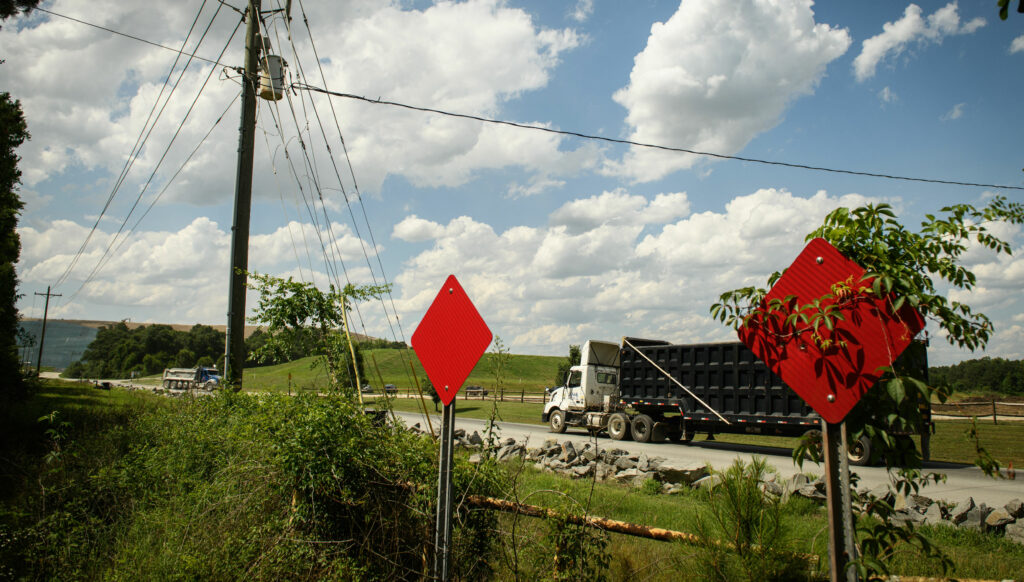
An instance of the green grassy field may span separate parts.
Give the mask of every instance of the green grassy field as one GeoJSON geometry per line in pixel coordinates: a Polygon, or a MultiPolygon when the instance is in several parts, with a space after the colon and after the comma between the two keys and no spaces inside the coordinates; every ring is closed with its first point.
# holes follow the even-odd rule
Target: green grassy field
{"type": "MultiPolygon", "coordinates": [[[[284,364],[263,367],[247,368],[244,372],[245,390],[250,391],[287,391],[290,381],[293,390],[323,390],[328,386],[323,368],[312,365],[317,358],[309,357],[284,364]]],[[[383,384],[393,384],[403,393],[415,392],[415,385],[410,367],[410,361],[421,383],[427,378],[413,350],[375,349],[363,351],[366,379],[362,379],[364,384],[368,383],[379,391],[383,384]]],[[[545,356],[511,355],[503,377],[506,392],[518,394],[523,391],[529,394],[541,393],[545,387],[553,386],[558,366],[565,358],[545,356]]],[[[495,377],[492,371],[495,354],[485,353],[466,381],[466,385],[478,385],[490,390],[495,389],[495,377]]]]}
{"type": "MultiPolygon", "coordinates": [[[[154,406],[178,414],[198,430],[207,422],[235,426],[225,418],[196,415],[196,408],[185,401],[157,397],[143,391],[103,390],[74,383],[48,382],[32,400],[6,412],[7,421],[0,429],[3,456],[28,462],[27,454],[41,458],[43,451],[27,444],[39,438],[47,425],[36,419],[52,410],[71,424],[66,441],[68,460],[85,466],[118,467],[120,455],[137,455],[149,449],[130,445],[134,423],[125,423],[127,411],[136,410],[143,415],[154,406]],[[95,442],[94,430],[113,430],[115,447],[94,450],[89,446],[74,446],[75,440],[85,445],[95,442]],[[89,460],[86,456],[101,452],[104,459],[89,460]]],[[[503,497],[558,510],[695,533],[708,508],[699,491],[670,496],[654,493],[654,488],[598,483],[586,480],[570,480],[534,470],[529,462],[506,464],[510,476],[503,497]]],[[[699,580],[695,567],[701,550],[693,546],[652,541],[612,533],[603,552],[610,556],[609,579],[699,580]]],[[[1024,570],[1024,548],[1000,538],[951,528],[925,528],[926,533],[954,559],[953,577],[1010,579],[1024,570]]],[[[496,533],[505,542],[495,560],[499,569],[494,579],[513,579],[503,567],[507,560],[547,560],[551,531],[549,521],[503,515],[496,533]],[[516,550],[508,550],[511,539],[517,540],[516,550]]],[[[788,550],[824,556],[827,544],[826,516],[822,506],[802,498],[794,498],[783,507],[784,534],[781,541],[788,550]]],[[[117,555],[145,561],[149,551],[156,557],[166,543],[157,538],[132,537],[177,530],[139,524],[126,517],[124,529],[112,530],[140,556],[117,555]]],[[[218,489],[211,509],[189,513],[185,537],[175,539],[177,543],[212,529],[225,536],[237,535],[222,519],[222,492],[218,489]]],[[[922,559],[911,547],[901,548],[891,570],[902,575],[933,576],[939,574],[938,565],[922,559]]],[[[506,422],[539,421],[540,404],[497,403],[506,422]]],[[[0,512],[8,520],[20,515],[13,485],[21,482],[28,491],[39,488],[35,479],[9,481],[0,499],[14,503],[0,512]]],[[[490,414],[494,401],[458,400],[459,414],[482,417],[490,414]]],[[[76,521],[40,522],[41,531],[95,531],[76,521]]],[[[63,548],[72,541],[80,548],[105,543],[102,536],[57,539],[52,547],[63,548]]],[[[1020,438],[1009,432],[1017,426],[991,425],[991,432],[980,426],[983,438],[1005,435],[1008,443],[1020,438]]],[[[264,476],[264,470],[237,472],[243,482],[226,482],[223,491],[233,494],[254,475],[264,476]]],[[[83,509],[96,502],[89,480],[69,482],[83,492],[83,509]]],[[[168,467],[191,466],[194,450],[185,447],[168,467]]],[[[113,546],[95,554],[94,568],[110,567],[107,552],[122,551],[121,546],[113,546]]],[[[172,490],[186,496],[169,507],[186,507],[198,482],[172,490]]],[[[252,437],[240,423],[232,437],[240,439],[237,450],[246,451],[245,441],[252,437]]],[[[117,508],[141,507],[152,500],[119,498],[117,508]]],[[[142,515],[170,522],[181,518],[174,512],[164,514],[151,512],[142,515]]],[[[128,493],[126,485],[101,480],[110,492],[128,493]]],[[[412,399],[394,399],[397,409],[418,405],[412,399]]],[[[955,437],[963,428],[962,423],[950,423],[949,437],[955,437]]],[[[150,464],[126,460],[139,471],[150,471],[150,464]]],[[[156,469],[154,486],[170,477],[156,469]]],[[[540,561],[535,573],[544,574],[551,562],[540,561]]],[[[61,474],[42,467],[42,471],[55,480],[61,474]]],[[[190,435],[187,441],[201,435],[184,430],[177,436],[190,435]]],[[[93,526],[98,533],[103,520],[98,516],[93,526]]],[[[221,459],[215,454],[198,465],[221,459]]],[[[766,439],[775,446],[786,439],[766,439]]],[[[218,446],[230,448],[230,443],[218,441],[218,446]]],[[[101,479],[102,471],[89,479],[101,479]]],[[[219,410],[230,415],[231,407],[219,410]]],[[[286,502],[290,488],[284,488],[286,502]]]]}

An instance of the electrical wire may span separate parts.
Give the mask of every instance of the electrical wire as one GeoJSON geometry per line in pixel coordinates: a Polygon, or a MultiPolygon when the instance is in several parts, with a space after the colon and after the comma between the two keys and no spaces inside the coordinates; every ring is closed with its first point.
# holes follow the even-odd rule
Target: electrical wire
{"type": "MultiPolygon", "coordinates": [[[[237,67],[226,65],[216,60],[212,60],[202,57],[195,53],[185,53],[184,51],[176,49],[136,36],[72,17],[36,6],[33,10],[59,17],[102,30],[117,35],[141,42],[152,46],[198,59],[211,64],[225,66],[232,69],[237,69],[237,67]]],[[[226,4],[222,1],[221,4],[226,4]]]]}
{"type": "MultiPolygon", "coordinates": [[[[192,159],[226,115],[234,104],[242,96],[240,91],[231,100],[210,128],[193,149],[179,167],[177,171],[170,177],[163,187],[152,200],[144,211],[128,231],[130,233],[134,232],[164,194],[174,182],[178,176],[188,165],[192,159]]],[[[101,270],[120,250],[129,238],[129,234],[125,236],[121,238],[117,245],[107,256],[106,262],[101,265],[98,265],[97,270],[101,270]]]]}
{"type": "MultiPolygon", "coordinates": [[[[93,280],[98,273],[106,258],[110,253],[113,246],[121,234],[155,176],[180,133],[213,74],[217,69],[212,67],[182,120],[180,121],[174,134],[168,143],[149,177],[115,235],[111,240],[100,259],[79,288],[72,296],[76,296],[85,286],[93,280]]],[[[241,25],[240,19],[221,51],[220,56],[223,56],[241,25]]]]}
{"type": "MultiPolygon", "coordinates": [[[[109,194],[105,203],[92,227],[78,250],[63,272],[52,286],[56,288],[64,282],[77,264],[95,233],[100,223],[123,184],[127,176],[148,140],[178,85],[188,65],[184,67],[155,119],[153,117],[157,108],[183,53],[179,51],[166,76],[160,90],[140,131],[124,165],[109,194]]],[[[206,4],[205,0],[198,11],[182,44],[182,50],[186,47],[206,4]]],[[[197,51],[202,40],[196,46],[197,51]]]]}
{"type": "Polygon", "coordinates": [[[972,187],[1017,190],[1024,190],[1024,186],[1018,186],[915,177],[825,167],[723,154],[600,136],[571,131],[560,130],[539,126],[489,118],[406,104],[377,98],[373,99],[353,94],[336,92],[306,84],[295,83],[292,88],[321,93],[336,97],[351,99],[373,104],[385,105],[417,111],[487,123],[605,142],[723,159],[813,171],[843,174],[892,180],[972,187]]]}

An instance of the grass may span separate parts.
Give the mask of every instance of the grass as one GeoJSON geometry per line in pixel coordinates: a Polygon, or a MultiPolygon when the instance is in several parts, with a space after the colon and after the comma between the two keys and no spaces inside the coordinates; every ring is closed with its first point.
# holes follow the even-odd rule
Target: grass
{"type": "MultiPolygon", "coordinates": [[[[705,519],[707,508],[700,494],[694,491],[672,496],[644,493],[648,489],[580,480],[570,480],[533,469],[531,462],[506,464],[510,484],[500,493],[510,500],[697,534],[697,523],[705,519]]],[[[0,428],[2,455],[9,459],[8,449],[25,448],[28,441],[42,440],[44,427],[36,419],[55,410],[74,427],[68,438],[90,443],[97,431],[121,426],[118,421],[130,413],[136,415],[159,409],[175,414],[180,402],[139,392],[115,389],[108,391],[70,382],[47,382],[32,400],[3,411],[5,421],[0,428]]],[[[215,531],[241,544],[245,536],[225,529],[235,522],[222,515],[226,507],[243,507],[258,524],[260,508],[235,499],[249,479],[266,477],[265,469],[240,471],[238,483],[231,482],[231,475],[216,472],[219,486],[203,494],[216,501],[206,509],[187,510],[201,480],[180,487],[181,501],[166,501],[166,514],[153,509],[136,520],[128,519],[118,535],[131,536],[166,531],[145,520],[181,520],[173,511],[186,511],[189,532],[215,531]],[[206,521],[221,516],[216,529],[206,521]]],[[[700,558],[700,548],[611,534],[605,551],[611,556],[610,579],[700,580],[693,563],[700,558]]],[[[925,530],[954,560],[953,576],[998,579],[1015,577],[1024,569],[1024,547],[996,537],[952,528],[938,527],[925,530]]],[[[804,498],[792,498],[783,508],[786,543],[790,550],[824,556],[827,545],[826,517],[822,507],[804,498]]],[[[519,559],[526,561],[546,556],[550,549],[544,546],[551,527],[546,521],[502,514],[496,534],[508,541],[514,531],[519,559]]],[[[183,456],[166,468],[217,462],[220,456],[211,450],[252,449],[242,441],[258,435],[249,433],[243,420],[221,419],[208,419],[235,428],[217,436],[201,447],[182,448],[183,456]],[[217,440],[224,438],[243,438],[237,442],[217,440]],[[194,457],[204,449],[202,460],[194,457]]],[[[148,560],[173,559],[161,538],[121,538],[134,553],[131,559],[142,564],[148,560]]],[[[912,548],[901,548],[892,571],[905,575],[930,576],[940,574],[936,565],[923,560],[912,548]]],[[[497,403],[506,422],[538,422],[541,404],[497,403]]],[[[201,418],[184,414],[189,407],[181,406],[183,422],[193,422],[166,436],[168,441],[203,439],[201,418]]],[[[268,512],[287,510],[289,498],[294,505],[293,487],[284,487],[280,493],[264,484],[268,512]]],[[[459,400],[459,414],[482,417],[489,414],[494,401],[459,400]]],[[[127,512],[143,499],[123,498],[115,504],[127,512]]],[[[538,574],[549,574],[550,561],[536,560],[538,574]]],[[[982,437],[997,435],[1005,428],[1001,423],[989,433],[981,425],[982,437]]],[[[410,399],[395,399],[396,408],[417,405],[410,399]]],[[[512,579],[508,569],[499,569],[493,579],[512,579]]],[[[5,501],[14,484],[5,480],[1,500],[5,501]]],[[[499,567],[511,558],[507,550],[494,560],[499,567]]],[[[140,472],[160,458],[154,457],[136,466],[140,472]]],[[[146,449],[123,448],[127,454],[145,453],[146,449]]],[[[87,543],[82,539],[70,540],[59,539],[55,548],[67,542],[87,543]]],[[[233,415],[231,406],[218,409],[221,414],[233,415]]],[[[102,471],[89,479],[109,480],[102,471]]],[[[74,450],[83,455],[90,453],[89,447],[74,450]]],[[[168,428],[177,425],[176,417],[169,419],[168,428]]],[[[785,439],[766,439],[775,446],[785,439]]],[[[34,482],[23,482],[19,486],[35,487],[34,482]]],[[[130,490],[125,483],[113,490],[130,490]]],[[[75,463],[91,464],[78,456],[75,463]]],[[[104,564],[105,557],[99,555],[97,564],[104,564]]],[[[950,429],[953,436],[964,427],[950,429]]],[[[90,504],[97,501],[90,496],[84,497],[90,504]]],[[[156,473],[162,480],[173,476],[156,473]]],[[[42,444],[27,449],[46,449],[42,444]]],[[[5,552],[0,542],[0,558],[5,552]]]]}
{"type": "MultiPolygon", "coordinates": [[[[317,357],[309,357],[291,362],[272,366],[246,368],[244,372],[245,390],[250,391],[287,391],[290,381],[293,391],[306,390],[324,390],[327,386],[326,376],[322,368],[314,365],[317,357]]],[[[393,384],[403,393],[415,393],[415,385],[410,368],[410,361],[422,385],[427,377],[412,350],[383,349],[363,350],[364,366],[367,377],[361,381],[373,386],[379,391],[383,384],[393,384]]],[[[566,358],[547,356],[512,355],[504,372],[505,393],[538,394],[553,384],[559,363],[564,362],[566,358]]],[[[495,391],[495,379],[492,370],[495,354],[485,353],[468,377],[465,385],[479,385],[491,391],[495,391]]]]}
{"type": "MultiPolygon", "coordinates": [[[[521,502],[696,534],[695,522],[706,518],[706,503],[701,492],[690,491],[680,495],[650,495],[635,487],[584,480],[570,480],[537,470],[528,463],[510,465],[516,477],[516,489],[509,497],[517,497],[521,502]]],[[[955,565],[951,576],[993,579],[1013,578],[1024,570],[1024,547],[999,537],[946,526],[931,526],[923,529],[949,555],[955,565]]],[[[692,562],[698,549],[684,544],[673,544],[611,533],[609,550],[615,557],[612,570],[619,572],[611,579],[620,580],[641,577],[646,580],[697,580],[692,562]]],[[[792,497],[782,508],[785,544],[791,551],[816,555],[827,564],[827,514],[823,506],[801,497],[792,497]]],[[[912,547],[901,547],[891,571],[906,576],[936,576],[942,573],[938,563],[926,561],[912,547]]],[[[519,518],[518,525],[529,533],[522,533],[524,539],[538,539],[543,530],[540,523],[519,518]]],[[[504,517],[505,530],[511,529],[512,517],[504,517]]]]}

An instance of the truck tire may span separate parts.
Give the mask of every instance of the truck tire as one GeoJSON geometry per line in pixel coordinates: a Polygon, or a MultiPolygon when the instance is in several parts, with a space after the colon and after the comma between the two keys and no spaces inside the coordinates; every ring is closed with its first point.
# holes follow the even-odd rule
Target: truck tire
{"type": "Polygon", "coordinates": [[[561,434],[566,431],[565,413],[562,410],[556,409],[551,411],[549,418],[550,432],[561,434]]]}
{"type": "Polygon", "coordinates": [[[649,416],[645,414],[639,414],[633,417],[631,427],[633,437],[635,441],[644,443],[651,442],[654,430],[654,420],[649,416]]]}
{"type": "Polygon", "coordinates": [[[611,415],[608,422],[608,432],[610,437],[614,440],[620,441],[625,440],[630,440],[630,421],[628,417],[625,413],[619,412],[611,415]]]}
{"type": "Polygon", "coordinates": [[[860,439],[852,442],[848,442],[847,451],[848,460],[850,464],[858,466],[865,466],[869,465],[871,456],[871,439],[864,434],[860,439]]]}

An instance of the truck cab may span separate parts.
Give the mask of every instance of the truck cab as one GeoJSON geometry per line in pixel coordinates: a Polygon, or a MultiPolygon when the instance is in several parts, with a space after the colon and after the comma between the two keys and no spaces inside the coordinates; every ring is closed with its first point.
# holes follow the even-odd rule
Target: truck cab
{"type": "Polygon", "coordinates": [[[588,412],[607,412],[618,407],[619,397],[619,344],[610,342],[595,340],[587,340],[582,351],[580,364],[571,368],[564,385],[550,391],[550,400],[545,406],[542,416],[543,422],[552,422],[553,429],[557,431],[552,415],[554,415],[558,425],[576,426],[587,424],[586,419],[588,412]]]}

